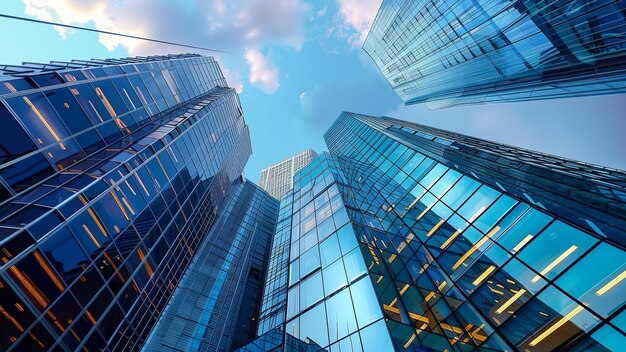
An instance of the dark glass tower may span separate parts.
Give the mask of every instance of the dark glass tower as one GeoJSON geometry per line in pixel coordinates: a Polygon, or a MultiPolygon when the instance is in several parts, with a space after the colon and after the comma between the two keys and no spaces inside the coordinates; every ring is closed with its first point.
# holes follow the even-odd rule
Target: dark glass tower
{"type": "Polygon", "coordinates": [[[316,350],[316,344],[326,351],[618,351],[624,346],[626,285],[625,172],[556,157],[389,118],[343,113],[325,135],[330,154],[323,154],[294,176],[294,190],[282,198],[282,212],[273,253],[282,259],[269,264],[276,281],[268,281],[263,308],[258,340],[242,349],[246,351],[316,350]]]}
{"type": "Polygon", "coordinates": [[[406,1],[384,0],[363,47],[401,98],[408,104],[427,102],[433,107],[443,107],[452,105],[520,101],[626,92],[626,44],[622,38],[626,30],[626,4],[622,0],[575,1],[548,1],[526,0],[503,1],[483,0],[439,1],[412,0],[406,1]]]}
{"type": "Polygon", "coordinates": [[[148,341],[143,351],[230,351],[251,341],[255,338],[258,325],[258,319],[270,250],[277,219],[279,201],[249,181],[238,186],[220,218],[195,256],[190,267],[148,341]]]}
{"type": "MultiPolygon", "coordinates": [[[[241,173],[251,151],[249,136],[237,95],[226,83],[217,64],[212,58],[195,55],[178,55],[114,60],[75,61],[0,67],[0,259],[0,350],[17,351],[57,350],[122,351],[139,350],[176,290],[193,258],[207,269],[212,265],[201,256],[214,247],[231,249],[235,240],[258,236],[259,251],[273,205],[248,184],[242,184],[241,173]],[[239,217],[241,227],[236,231],[225,225],[216,230],[216,223],[239,217]],[[236,212],[225,210],[228,204],[244,205],[236,212]],[[250,232],[250,224],[257,224],[264,229],[250,232]],[[215,238],[215,230],[225,234],[223,238],[215,238]]],[[[232,268],[248,268],[238,282],[245,286],[237,294],[256,296],[255,280],[261,280],[262,259],[256,250],[238,254],[229,261],[232,268]]],[[[238,311],[230,311],[238,326],[251,326],[248,320],[255,308],[244,304],[238,311]]],[[[213,269],[232,274],[220,261],[213,269]]],[[[232,337],[232,331],[222,333],[232,337]]]]}

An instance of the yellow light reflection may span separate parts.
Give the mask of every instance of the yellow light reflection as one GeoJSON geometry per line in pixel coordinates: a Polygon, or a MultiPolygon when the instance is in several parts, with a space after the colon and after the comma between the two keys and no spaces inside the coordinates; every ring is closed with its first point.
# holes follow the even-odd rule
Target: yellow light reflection
{"type": "Polygon", "coordinates": [[[440,219],[437,224],[436,223],[433,227],[426,235],[428,237],[432,236],[433,233],[439,229],[439,228],[444,222],[444,220],[442,219],[440,219]]]}
{"type": "Polygon", "coordinates": [[[578,306],[569,313],[563,317],[554,324],[547,329],[541,334],[536,338],[529,343],[529,346],[534,347],[548,336],[551,334],[578,314],[583,310],[583,306],[578,306]]]}
{"type": "Polygon", "coordinates": [[[511,251],[512,253],[516,253],[517,252],[534,237],[533,235],[529,234],[516,245],[511,251]]]}
{"type": "Polygon", "coordinates": [[[64,150],[66,149],[56,132],[54,130],[44,117],[34,105],[30,100],[28,97],[23,97],[23,100],[28,104],[31,109],[39,119],[53,137],[55,141],[59,143],[60,147],[64,150]]]}
{"type": "Polygon", "coordinates": [[[461,232],[461,230],[459,229],[453,233],[440,247],[440,249],[446,249],[450,244],[461,232]]]}
{"type": "MultiPolygon", "coordinates": [[[[570,247],[558,257],[547,266],[539,273],[543,276],[544,276],[560,263],[570,255],[578,248],[576,245],[573,245],[570,247]]],[[[537,275],[530,281],[533,283],[535,283],[540,280],[541,276],[537,275]]]]}
{"type": "Polygon", "coordinates": [[[102,88],[97,87],[96,86],[95,91],[97,95],[101,100],[105,106],[105,107],[111,116],[112,117],[116,117],[117,115],[114,109],[106,97],[101,89],[102,88]]]}
{"type": "Polygon", "coordinates": [[[519,291],[512,296],[501,306],[496,310],[496,314],[500,314],[506,310],[509,307],[525,293],[528,292],[524,289],[520,289],[519,291]]]}
{"type": "MultiPolygon", "coordinates": [[[[149,276],[150,277],[154,276],[153,275],[153,271],[150,265],[147,260],[144,263],[144,265],[145,269],[149,276]]],[[[140,260],[144,261],[145,256],[141,248],[138,248],[137,251],[140,260]]]]}
{"type": "Polygon", "coordinates": [[[62,292],[64,291],[64,286],[61,281],[47,264],[44,259],[38,251],[33,251],[33,255],[38,263],[42,268],[47,275],[53,282],[58,289],[62,292]]]}
{"type": "Polygon", "coordinates": [[[496,268],[494,265],[491,265],[479,276],[471,283],[475,286],[477,286],[483,282],[496,268]]]}
{"type": "Polygon", "coordinates": [[[495,226],[491,231],[484,236],[475,244],[462,256],[459,259],[453,266],[452,269],[455,270],[466,260],[479,248],[490,238],[496,233],[498,232],[500,228],[499,226],[495,226]]]}
{"type": "Polygon", "coordinates": [[[597,291],[596,290],[596,295],[600,296],[606,293],[607,292],[626,278],[626,270],[623,271],[623,272],[614,278],[602,287],[597,291]]]}

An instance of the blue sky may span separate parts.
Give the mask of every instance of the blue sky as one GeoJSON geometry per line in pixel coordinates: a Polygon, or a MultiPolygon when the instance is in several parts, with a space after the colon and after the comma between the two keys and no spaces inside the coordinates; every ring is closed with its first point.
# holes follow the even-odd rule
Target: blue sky
{"type": "MultiPolygon", "coordinates": [[[[246,177],[257,182],[261,168],[307,148],[326,150],[322,135],[342,110],[374,115],[386,115],[522,147],[616,168],[626,169],[626,137],[626,96],[620,95],[460,107],[431,111],[424,105],[404,106],[369,58],[360,47],[381,0],[204,0],[171,1],[167,0],[5,0],[0,3],[0,13],[19,15],[203,46],[232,51],[217,57],[230,85],[238,89],[252,137],[253,154],[245,170],[246,177]]],[[[70,30],[0,18],[0,64],[18,64],[23,61],[46,62],[52,60],[87,59],[184,52],[188,49],[70,30]]]]}

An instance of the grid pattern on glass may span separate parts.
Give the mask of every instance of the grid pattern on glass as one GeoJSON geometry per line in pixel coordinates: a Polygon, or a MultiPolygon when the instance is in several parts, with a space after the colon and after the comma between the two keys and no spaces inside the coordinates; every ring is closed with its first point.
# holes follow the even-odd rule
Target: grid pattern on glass
{"type": "Polygon", "coordinates": [[[443,107],[452,105],[519,101],[626,92],[624,80],[624,58],[626,46],[620,36],[626,29],[626,18],[623,1],[608,0],[598,1],[575,0],[562,2],[521,0],[509,1],[479,0],[444,1],[411,0],[407,1],[385,0],[381,6],[363,47],[401,98],[408,104],[428,102],[434,107],[443,107]]]}
{"type": "Polygon", "coordinates": [[[146,350],[172,351],[189,350],[216,350],[231,351],[254,339],[256,335],[260,304],[272,237],[275,229],[279,202],[250,182],[245,182],[237,187],[216,223],[197,252],[184,278],[179,284],[176,292],[152,332],[145,345],[146,350]]]}
{"type": "MultiPolygon", "coordinates": [[[[560,348],[609,351],[624,334],[620,318],[626,295],[624,251],[597,234],[571,225],[529,202],[489,186],[475,174],[465,174],[434,160],[440,156],[432,145],[451,145],[450,141],[435,141],[436,135],[419,148],[402,140],[400,135],[387,132],[385,119],[360,119],[360,115],[344,114],[325,136],[330,150],[335,156],[350,191],[341,192],[354,231],[360,242],[368,272],[397,351],[423,345],[439,350],[461,348],[548,350],[560,348]],[[608,253],[616,259],[611,261],[597,260],[608,253]],[[592,267],[601,275],[582,275],[592,267]]],[[[302,309],[318,296],[304,297],[300,291],[300,306],[292,305],[292,309],[302,309]]],[[[331,281],[330,291],[344,284],[343,278],[331,281]]]]}
{"type": "Polygon", "coordinates": [[[32,144],[25,153],[3,155],[1,169],[3,189],[9,190],[0,210],[1,287],[4,326],[10,327],[0,341],[1,350],[31,351],[55,349],[126,350],[139,348],[175,289],[193,255],[204,239],[251,152],[249,137],[237,96],[233,89],[219,88],[226,83],[213,59],[199,56],[156,60],[137,59],[134,63],[120,62],[121,66],[79,66],[53,72],[65,78],[46,81],[41,77],[1,78],[15,88],[2,96],[3,117],[17,121],[15,139],[27,132],[32,144]],[[51,162],[57,153],[51,147],[60,152],[62,167],[51,162]],[[40,173],[37,168],[43,165],[49,173],[40,173]],[[77,144],[81,147],[65,153],[77,144]]]}

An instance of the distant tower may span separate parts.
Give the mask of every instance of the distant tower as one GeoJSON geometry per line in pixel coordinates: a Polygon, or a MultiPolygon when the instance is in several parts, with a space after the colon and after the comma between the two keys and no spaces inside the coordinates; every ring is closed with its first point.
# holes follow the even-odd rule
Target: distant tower
{"type": "Polygon", "coordinates": [[[308,149],[300,153],[271,165],[262,170],[259,181],[259,186],[267,191],[269,194],[278,199],[289,190],[293,188],[293,174],[310,163],[313,158],[317,156],[316,152],[311,149],[308,149]]]}

